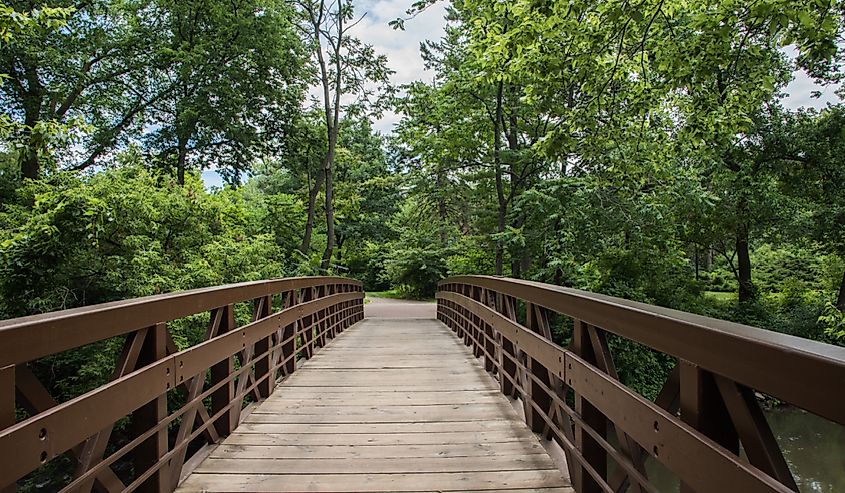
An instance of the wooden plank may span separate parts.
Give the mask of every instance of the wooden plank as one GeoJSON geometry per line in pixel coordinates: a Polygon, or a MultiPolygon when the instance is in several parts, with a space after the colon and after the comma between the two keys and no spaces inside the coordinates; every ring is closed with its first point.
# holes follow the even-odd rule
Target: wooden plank
{"type": "Polygon", "coordinates": [[[528,455],[480,457],[428,457],[411,460],[404,458],[353,459],[349,458],[313,460],[309,458],[279,459],[272,457],[245,460],[241,458],[208,458],[196,469],[195,473],[246,474],[341,474],[364,473],[370,474],[403,473],[478,472],[486,472],[548,470],[557,472],[556,466],[547,455],[541,454],[528,455]]]}
{"type": "Polygon", "coordinates": [[[569,484],[536,437],[519,418],[508,399],[500,394],[498,382],[492,379],[466,346],[447,327],[434,320],[387,319],[376,322],[368,320],[339,335],[290,377],[246,419],[177,490],[186,492],[193,491],[497,491],[572,492],[569,484]]]}
{"type": "Polygon", "coordinates": [[[266,404],[255,410],[254,414],[320,415],[347,416],[400,416],[404,417],[451,416],[458,418],[462,416],[470,416],[474,418],[495,419],[514,413],[513,407],[506,402],[499,402],[490,403],[476,403],[471,405],[449,404],[432,404],[410,405],[405,404],[389,405],[367,405],[327,406],[293,406],[271,402],[266,404]]]}
{"type": "Polygon", "coordinates": [[[465,432],[478,432],[502,430],[513,430],[518,433],[526,427],[521,423],[503,419],[499,420],[440,422],[375,423],[363,424],[359,423],[319,424],[312,424],[307,427],[293,424],[279,423],[275,415],[251,415],[242,423],[262,423],[273,424],[276,433],[298,433],[302,434],[315,433],[336,433],[340,434],[353,433],[420,433],[465,432]]]}
{"type": "Polygon", "coordinates": [[[257,436],[234,434],[214,451],[212,457],[244,459],[273,457],[278,459],[299,458],[319,459],[334,458],[402,458],[447,457],[471,457],[509,455],[532,455],[536,454],[547,455],[544,448],[537,442],[532,443],[512,442],[497,443],[453,444],[446,446],[438,444],[403,445],[373,445],[363,446],[341,445],[298,445],[290,446],[246,444],[237,443],[252,440],[258,441],[263,440],[257,436]]]}
{"type": "Polygon", "coordinates": [[[381,406],[400,405],[453,404],[471,404],[501,402],[498,391],[448,392],[357,392],[352,395],[340,393],[322,392],[315,396],[313,392],[296,392],[292,389],[285,388],[272,402],[277,405],[304,406],[328,406],[339,407],[372,404],[381,406]]]}
{"type": "Polygon", "coordinates": [[[298,415],[286,414],[278,414],[278,423],[297,423],[302,425],[323,424],[363,424],[386,423],[418,423],[454,422],[477,421],[485,421],[491,418],[470,416],[468,417],[464,414],[446,413],[441,414],[431,414],[423,416],[417,416],[363,415],[359,416],[299,414],[298,415]]]}
{"type": "Polygon", "coordinates": [[[472,472],[408,474],[299,474],[216,474],[194,473],[180,486],[180,491],[189,492],[223,491],[234,492],[321,491],[440,491],[448,489],[461,491],[469,489],[501,491],[504,485],[515,488],[558,487],[569,486],[559,471],[512,471],[476,473],[472,472]]]}
{"type": "MultiPolygon", "coordinates": [[[[353,385],[339,386],[328,383],[313,382],[306,384],[291,384],[291,387],[298,387],[314,389],[314,392],[320,392],[343,391],[353,393],[357,393],[378,388],[364,382],[357,383],[353,385]]],[[[479,383],[475,384],[465,383],[454,388],[469,392],[478,391],[486,391],[498,388],[494,383],[479,383]]],[[[432,383],[417,385],[406,385],[405,388],[409,388],[419,392],[436,391],[443,388],[442,383],[438,384],[432,383]]]]}
{"type": "Polygon", "coordinates": [[[243,424],[246,430],[240,431],[238,443],[285,445],[396,445],[438,444],[442,445],[515,442],[525,442],[536,438],[527,431],[516,433],[507,430],[501,431],[465,433],[466,432],[416,433],[407,434],[397,433],[378,434],[370,433],[344,434],[318,434],[314,433],[300,434],[279,434],[271,431],[275,425],[251,425],[243,424]]]}

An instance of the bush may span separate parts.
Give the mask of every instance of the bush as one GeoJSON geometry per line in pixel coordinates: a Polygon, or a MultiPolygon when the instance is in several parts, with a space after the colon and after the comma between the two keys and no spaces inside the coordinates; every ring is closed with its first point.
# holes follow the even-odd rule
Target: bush
{"type": "Polygon", "coordinates": [[[425,247],[411,247],[396,249],[388,255],[385,261],[385,270],[388,277],[396,287],[406,287],[411,297],[420,298],[432,298],[436,291],[438,282],[447,275],[446,254],[441,248],[425,247]]]}

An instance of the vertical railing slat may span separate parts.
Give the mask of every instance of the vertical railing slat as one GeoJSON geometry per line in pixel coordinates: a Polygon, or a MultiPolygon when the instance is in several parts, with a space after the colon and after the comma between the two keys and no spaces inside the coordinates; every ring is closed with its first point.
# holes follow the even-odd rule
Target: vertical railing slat
{"type": "MultiPolygon", "coordinates": [[[[168,450],[167,428],[165,427],[143,442],[134,450],[133,457],[134,466],[136,471],[145,471],[158,463],[168,450]]],[[[134,412],[131,421],[133,436],[139,435],[156,426],[167,417],[167,395],[163,394],[134,412]]],[[[139,367],[155,362],[167,356],[166,346],[167,334],[167,323],[159,323],[149,329],[139,355],[137,365],[139,367]]],[[[168,482],[168,472],[166,466],[160,469],[135,490],[146,493],[162,493],[170,490],[168,482]]]]}

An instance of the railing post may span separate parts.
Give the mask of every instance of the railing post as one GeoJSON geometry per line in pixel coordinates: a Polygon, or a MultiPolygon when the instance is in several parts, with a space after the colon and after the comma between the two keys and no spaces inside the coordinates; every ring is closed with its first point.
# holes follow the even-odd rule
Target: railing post
{"type": "MultiPolygon", "coordinates": [[[[552,398],[534,378],[529,378],[528,389],[529,395],[528,399],[538,406],[540,411],[531,406],[526,416],[530,428],[537,433],[543,433],[551,428],[543,418],[543,414],[550,417],[552,406],[552,398]]],[[[526,303],[526,321],[528,329],[542,336],[547,340],[551,341],[551,335],[548,311],[537,305],[530,303],[526,303]]],[[[529,368],[530,374],[551,389],[553,386],[548,368],[529,356],[529,368]]]]}
{"type": "MultiPolygon", "coordinates": [[[[16,398],[15,389],[15,365],[9,365],[4,367],[0,368],[0,431],[15,424],[16,420],[15,413],[16,398]]],[[[16,491],[16,483],[6,485],[0,484],[0,493],[12,493],[16,491]]]]}
{"type": "MultiPolygon", "coordinates": [[[[215,415],[227,406],[234,400],[235,388],[234,380],[230,380],[211,394],[211,415],[215,415]]],[[[222,437],[228,436],[237,425],[237,420],[241,410],[229,408],[216,420],[214,425],[218,434],[222,437]]],[[[213,386],[229,378],[234,372],[234,356],[230,356],[211,367],[211,385],[213,386]]],[[[221,335],[235,329],[234,306],[230,304],[222,308],[223,312],[217,334],[221,335]]]]}
{"type": "MultiPolygon", "coordinates": [[[[273,388],[273,376],[269,375],[271,366],[271,356],[269,352],[271,338],[268,336],[258,340],[255,344],[254,353],[257,357],[254,364],[256,385],[256,391],[261,398],[265,398],[269,396],[273,388]]],[[[254,315],[254,320],[265,318],[272,314],[272,296],[268,295],[255,300],[254,315]]]]}
{"type": "MultiPolygon", "coordinates": [[[[293,322],[282,329],[279,342],[284,342],[279,350],[280,354],[279,361],[282,362],[282,374],[286,376],[292,374],[295,370],[296,360],[295,356],[296,346],[296,335],[298,322],[293,322]]],[[[284,308],[289,308],[297,304],[296,291],[291,291],[283,294],[283,299],[285,304],[284,308]]]]}
{"type": "MultiPolygon", "coordinates": [[[[492,374],[496,372],[497,366],[497,342],[496,337],[497,335],[492,325],[484,323],[484,343],[486,351],[485,358],[485,370],[492,374]]],[[[492,292],[486,289],[482,290],[482,303],[495,310],[495,304],[492,292]]]]}
{"type": "MultiPolygon", "coordinates": [[[[135,471],[146,471],[157,464],[168,451],[168,443],[167,428],[166,426],[137,446],[133,452],[133,459],[135,471]]],[[[138,436],[159,425],[167,416],[167,395],[163,394],[133,412],[131,418],[132,436],[138,436]]],[[[141,347],[136,367],[140,368],[166,357],[167,323],[159,323],[147,330],[146,337],[141,347]]],[[[135,490],[150,493],[162,493],[170,490],[168,483],[168,469],[165,464],[135,490]]]]}
{"type": "MultiPolygon", "coordinates": [[[[575,429],[576,446],[588,463],[594,468],[598,475],[606,480],[607,476],[607,456],[605,451],[598,442],[586,432],[581,424],[576,424],[575,429]]],[[[602,438],[606,437],[607,429],[607,418],[591,403],[576,393],[575,398],[576,413],[580,415],[587,426],[591,428],[602,438]]],[[[572,351],[583,359],[592,364],[596,363],[596,357],[589,336],[588,328],[585,323],[579,320],[575,320],[572,341],[572,351]]],[[[576,477],[573,479],[576,491],[580,493],[597,493],[602,491],[602,487],[589,473],[583,466],[575,466],[576,477]]]]}
{"type": "MultiPolygon", "coordinates": [[[[331,325],[331,316],[333,307],[331,306],[318,311],[314,317],[314,331],[315,333],[312,354],[316,352],[317,348],[320,348],[324,346],[324,331],[331,325]]],[[[329,284],[330,285],[318,286],[316,289],[316,295],[313,299],[318,299],[326,297],[333,293],[333,285],[329,284]]]]}
{"type": "MultiPolygon", "coordinates": [[[[313,354],[313,347],[314,331],[313,320],[316,315],[307,315],[301,319],[300,327],[302,336],[302,344],[301,348],[305,359],[310,359],[313,354]]],[[[310,301],[314,299],[314,294],[315,288],[302,288],[300,291],[300,298],[302,303],[310,301]]]]}
{"type": "MultiPolygon", "coordinates": [[[[515,361],[517,354],[513,341],[502,336],[500,358],[500,367],[503,373],[500,377],[501,392],[512,399],[517,397],[517,389],[514,384],[517,377],[517,365],[515,361]]],[[[513,321],[516,321],[515,301],[512,297],[502,294],[497,301],[499,305],[498,310],[501,314],[513,321]]]]}
{"type": "MultiPolygon", "coordinates": [[[[721,395],[713,375],[692,362],[681,359],[678,364],[680,365],[680,416],[683,421],[735,454],[739,454],[739,439],[721,395]]],[[[688,485],[681,483],[681,493],[694,493],[694,489],[688,485]]]]}

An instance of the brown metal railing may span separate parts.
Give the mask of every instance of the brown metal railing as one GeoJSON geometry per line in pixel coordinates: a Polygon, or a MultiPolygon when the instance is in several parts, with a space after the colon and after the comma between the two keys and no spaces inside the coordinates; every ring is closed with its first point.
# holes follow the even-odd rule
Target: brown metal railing
{"type": "Polygon", "coordinates": [[[522,400],[527,424],[536,432],[559,443],[566,455],[570,475],[578,493],[634,491],[657,492],[645,466],[649,458],[661,463],[679,479],[682,492],[797,492],[796,482],[758,402],[755,391],[764,393],[845,426],[845,348],[834,346],[715,319],[606,296],[529,281],[481,276],[462,276],[441,281],[437,295],[439,319],[453,329],[484,363],[487,371],[499,378],[502,393],[522,400]],[[677,363],[654,402],[638,394],[619,381],[608,339],[609,333],[673,357],[677,363]],[[572,319],[572,339],[567,349],[552,342],[552,319],[572,319]]]}
{"type": "Polygon", "coordinates": [[[245,399],[261,400],[272,393],[276,385],[295,371],[297,358],[309,358],[332,337],[363,318],[363,293],[360,281],[331,277],[306,277],[244,283],[121,301],[0,322],[0,491],[11,491],[18,480],[61,455],[70,454],[77,469],[62,491],[172,491],[192,465],[191,456],[202,457],[202,443],[217,443],[238,425],[245,399]],[[57,403],[26,364],[40,358],[119,336],[126,336],[111,382],[65,402],[57,403]],[[205,341],[179,352],[168,330],[168,322],[203,312],[210,312],[205,341]],[[238,327],[235,320],[235,304],[252,302],[252,322],[238,327]],[[129,437],[117,443],[110,441],[115,423],[129,416],[129,437]],[[118,474],[112,466],[122,461],[131,461],[132,467],[118,474]],[[16,406],[25,409],[29,416],[16,423],[16,406]],[[184,401],[176,410],[173,401],[184,401]]]}

